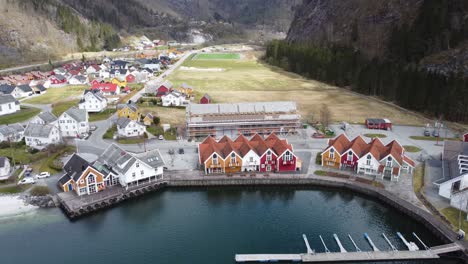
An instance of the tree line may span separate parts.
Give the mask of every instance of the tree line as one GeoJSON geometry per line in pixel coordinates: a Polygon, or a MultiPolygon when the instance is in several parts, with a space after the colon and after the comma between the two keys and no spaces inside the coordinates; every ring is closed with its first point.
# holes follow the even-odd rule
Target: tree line
{"type": "Polygon", "coordinates": [[[434,117],[442,117],[447,120],[459,122],[468,122],[468,81],[463,75],[454,73],[448,76],[434,72],[429,72],[421,69],[415,64],[398,63],[389,61],[367,58],[359,52],[350,47],[336,46],[325,47],[308,44],[289,43],[282,40],[275,40],[266,45],[266,59],[268,63],[299,74],[306,77],[342,87],[350,87],[351,90],[362,94],[374,96],[393,102],[405,108],[421,112],[434,117]]]}

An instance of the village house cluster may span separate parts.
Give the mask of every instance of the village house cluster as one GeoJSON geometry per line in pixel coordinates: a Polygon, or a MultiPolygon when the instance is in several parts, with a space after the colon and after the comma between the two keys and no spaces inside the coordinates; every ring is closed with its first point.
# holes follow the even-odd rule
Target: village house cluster
{"type": "Polygon", "coordinates": [[[400,175],[403,173],[411,174],[415,166],[415,162],[405,155],[405,150],[395,139],[385,146],[379,138],[373,138],[370,142],[366,142],[361,136],[357,137],[350,141],[344,133],[333,139],[329,140],[327,148],[322,152],[321,157],[322,166],[338,169],[348,169],[356,172],[360,174],[373,175],[384,177],[390,177],[391,180],[398,180],[400,175]]]}
{"type": "Polygon", "coordinates": [[[145,91],[146,95],[150,96],[154,96],[160,99],[161,106],[166,107],[185,107],[194,100],[194,88],[190,85],[186,83],[182,83],[179,87],[175,87],[172,82],[166,80],[161,84],[149,82],[145,85],[145,91]]]}
{"type": "Polygon", "coordinates": [[[272,133],[268,137],[264,138],[258,134],[249,139],[242,135],[238,136],[234,141],[227,136],[223,136],[220,140],[216,141],[213,137],[209,136],[202,143],[198,145],[199,163],[205,174],[227,173],[250,172],[291,172],[300,171],[303,162],[294,154],[293,147],[286,139],[280,139],[276,134],[272,133]]]}

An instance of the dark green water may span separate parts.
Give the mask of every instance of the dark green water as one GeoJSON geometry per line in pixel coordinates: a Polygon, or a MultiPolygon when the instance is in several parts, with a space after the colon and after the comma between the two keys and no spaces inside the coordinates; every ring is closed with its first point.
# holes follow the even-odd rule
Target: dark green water
{"type": "Polygon", "coordinates": [[[0,264],[42,263],[53,264],[72,264],[95,263],[101,264],[176,263],[206,264],[233,263],[235,253],[300,253],[306,251],[302,238],[303,232],[307,235],[312,247],[320,252],[324,250],[318,238],[321,234],[330,250],[339,251],[332,236],[335,232],[349,251],[353,248],[346,234],[351,234],[361,250],[371,250],[363,236],[366,231],[381,250],[389,248],[380,234],[384,232],[399,249],[405,249],[395,234],[398,230],[414,242],[411,232],[416,232],[429,246],[440,245],[439,241],[417,223],[391,208],[386,207],[372,200],[345,192],[325,190],[268,189],[168,190],[122,204],[115,208],[98,213],[74,222],[68,221],[57,209],[39,212],[33,215],[0,222],[0,264]]]}

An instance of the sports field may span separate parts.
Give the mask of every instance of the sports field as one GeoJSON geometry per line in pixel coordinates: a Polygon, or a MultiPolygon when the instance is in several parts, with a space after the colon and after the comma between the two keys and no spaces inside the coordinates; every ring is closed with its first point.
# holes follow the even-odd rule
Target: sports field
{"type": "Polygon", "coordinates": [[[264,64],[257,60],[262,54],[258,52],[244,52],[241,59],[233,60],[198,60],[194,59],[185,61],[183,65],[192,69],[190,70],[178,70],[169,76],[169,80],[177,86],[184,82],[188,83],[194,87],[196,94],[195,103],[205,93],[209,94],[215,103],[292,100],[297,102],[304,120],[318,120],[320,111],[325,103],[332,113],[331,119],[336,122],[343,121],[354,123],[363,123],[367,117],[388,118],[396,124],[409,125],[422,125],[426,122],[417,116],[371,98],[354,94],[346,90],[312,80],[305,79],[298,75],[264,64]],[[222,71],[210,71],[210,69],[222,69],[222,71]],[[196,71],[203,68],[205,71],[196,71]]]}
{"type": "Polygon", "coordinates": [[[194,60],[236,60],[240,59],[240,54],[236,53],[198,53],[191,59],[194,60]]]}

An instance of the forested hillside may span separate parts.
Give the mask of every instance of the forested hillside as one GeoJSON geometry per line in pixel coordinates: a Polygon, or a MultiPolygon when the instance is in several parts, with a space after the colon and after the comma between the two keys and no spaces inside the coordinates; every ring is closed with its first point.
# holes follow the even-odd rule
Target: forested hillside
{"type": "MultiPolygon", "coordinates": [[[[286,41],[274,41],[268,45],[266,57],[269,62],[273,64],[308,77],[351,89],[362,94],[376,96],[396,103],[406,108],[422,112],[430,116],[442,118],[453,121],[468,122],[468,56],[462,55],[468,36],[468,2],[460,0],[426,0],[412,2],[413,13],[407,13],[389,28],[367,28],[368,32],[377,32],[381,36],[380,47],[376,45],[371,36],[369,42],[360,38],[365,33],[359,28],[360,22],[351,23],[348,37],[343,36],[340,40],[336,38],[319,38],[315,36],[307,37],[311,30],[321,31],[317,28],[337,22],[332,18],[322,15],[333,10],[322,10],[321,17],[315,18],[313,13],[304,18],[305,12],[312,7],[316,8],[320,1],[306,1],[298,12],[290,30],[286,41]],[[462,56],[450,56],[454,52],[462,56]],[[302,37],[297,36],[303,28],[302,37]],[[313,24],[311,28],[307,21],[313,24]]],[[[401,6],[397,8],[389,4],[387,11],[397,16],[396,10],[404,10],[401,6]]],[[[348,1],[355,3],[354,9],[366,8],[363,4],[369,1],[348,1]]],[[[335,8],[340,6],[341,1],[331,1],[327,3],[335,8]]],[[[360,21],[358,17],[348,16],[349,21],[360,21]]],[[[404,2],[390,1],[394,6],[404,2]]],[[[350,14],[359,14],[350,10],[350,14]]]]}

